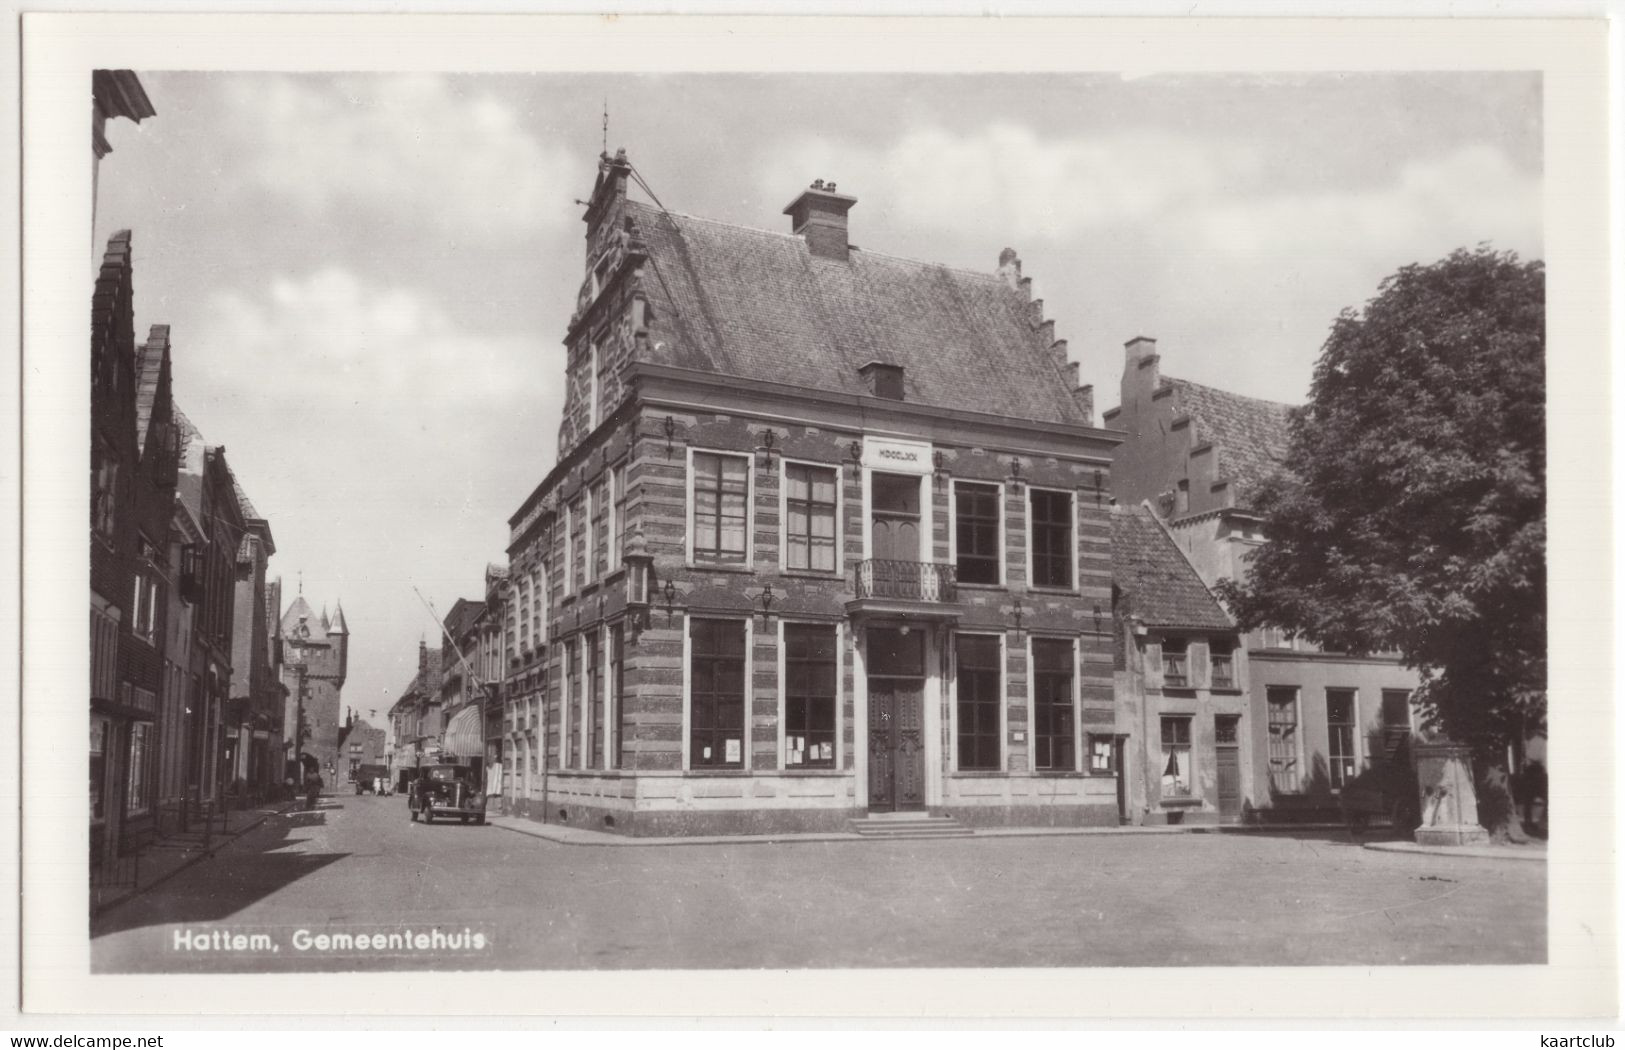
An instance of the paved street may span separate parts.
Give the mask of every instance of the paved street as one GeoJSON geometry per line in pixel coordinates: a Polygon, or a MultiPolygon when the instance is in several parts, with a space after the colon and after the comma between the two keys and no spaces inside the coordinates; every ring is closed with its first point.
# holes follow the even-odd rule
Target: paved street
{"type": "Polygon", "coordinates": [[[97,972],[409,969],[674,968],[1535,963],[1545,961],[1545,864],[1383,853],[1357,848],[1336,832],[1297,836],[1227,834],[1111,835],[889,842],[755,843],[614,848],[558,844],[494,827],[410,823],[404,796],[323,798],[319,812],[282,814],[159,887],[102,915],[93,927],[93,964],[97,972]]]}

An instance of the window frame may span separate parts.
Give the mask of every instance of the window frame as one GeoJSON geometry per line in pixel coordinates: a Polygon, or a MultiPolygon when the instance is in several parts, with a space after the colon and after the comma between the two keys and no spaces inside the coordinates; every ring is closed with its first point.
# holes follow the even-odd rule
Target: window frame
{"type": "Polygon", "coordinates": [[[625,509],[628,497],[627,476],[628,459],[623,459],[610,467],[608,488],[610,501],[609,510],[609,562],[608,575],[620,570],[624,565],[625,527],[625,509]]]}
{"type": "Polygon", "coordinates": [[[1183,801],[1199,798],[1195,764],[1196,750],[1194,746],[1194,715],[1168,712],[1159,716],[1159,764],[1158,785],[1160,801],[1183,801]],[[1186,759],[1187,790],[1183,793],[1162,794],[1162,780],[1168,761],[1170,747],[1183,749],[1186,759]],[[1169,743],[1167,729],[1171,724],[1184,726],[1185,740],[1181,743],[1177,741],[1169,743]]]}
{"type": "Polygon", "coordinates": [[[587,531],[587,541],[589,565],[589,583],[606,578],[613,570],[609,553],[613,530],[610,519],[609,497],[611,480],[607,471],[587,487],[589,515],[587,531]]]}
{"type": "Polygon", "coordinates": [[[778,483],[779,524],[778,553],[780,570],[788,574],[838,578],[844,575],[845,550],[844,545],[844,475],[842,465],[780,456],[779,460],[778,483]],[[828,570],[812,568],[798,568],[790,565],[789,501],[789,471],[792,466],[834,472],[834,567],[828,570]]]}
{"type": "Polygon", "coordinates": [[[1193,677],[1191,673],[1191,647],[1189,639],[1165,637],[1160,639],[1158,644],[1161,679],[1164,688],[1183,689],[1193,689],[1193,677]],[[1177,654],[1183,665],[1183,673],[1177,676],[1170,673],[1170,659],[1177,654]],[[1176,648],[1170,650],[1171,645],[1176,648]]]}
{"type": "Polygon", "coordinates": [[[753,700],[753,675],[754,617],[743,618],[684,616],[683,649],[682,768],[685,773],[738,775],[751,773],[751,707],[753,700]],[[741,759],[737,766],[724,763],[696,766],[692,756],[693,732],[693,697],[694,625],[700,622],[724,623],[742,626],[744,640],[742,683],[741,759]]]}
{"type": "Polygon", "coordinates": [[[842,743],[844,728],[843,720],[844,636],[843,624],[839,621],[787,620],[780,618],[777,628],[777,680],[779,684],[778,711],[778,765],[780,770],[791,772],[841,772],[844,759],[842,743]],[[789,662],[787,638],[788,628],[828,628],[833,634],[834,692],[832,698],[832,759],[826,764],[822,759],[816,764],[805,762],[799,765],[791,765],[788,760],[790,755],[788,722],[789,698],[789,662]]]}
{"type": "Polygon", "coordinates": [[[1353,687],[1329,686],[1324,689],[1326,730],[1327,734],[1327,758],[1328,780],[1332,793],[1339,794],[1349,781],[1358,776],[1362,768],[1361,723],[1360,715],[1359,690],[1353,687]],[[1333,694],[1346,694],[1349,703],[1348,722],[1333,723],[1331,719],[1333,694]],[[1343,757],[1334,752],[1334,728],[1347,728],[1351,753],[1343,757]],[[1338,772],[1336,762],[1339,757],[1346,758],[1353,765],[1353,772],[1342,777],[1338,772]]]}
{"type": "MultiPolygon", "coordinates": [[[[754,569],[754,542],[756,485],[753,454],[729,450],[691,447],[687,448],[685,490],[685,561],[687,567],[696,568],[745,570],[754,569]],[[738,562],[697,558],[695,455],[709,455],[743,460],[745,464],[745,514],[743,559],[738,562]]],[[[719,527],[721,506],[719,502],[719,527]]]]}
{"type": "Polygon", "coordinates": [[[1208,640],[1209,687],[1214,690],[1240,691],[1239,679],[1236,672],[1236,654],[1238,647],[1232,640],[1213,638],[1208,640]],[[1227,677],[1221,681],[1218,671],[1220,656],[1217,646],[1227,646],[1222,658],[1228,664],[1229,672],[1227,677]]]}
{"type": "Polygon", "coordinates": [[[953,632],[952,671],[949,710],[950,770],[955,773],[988,774],[1004,774],[1008,763],[1009,705],[1008,640],[1005,632],[997,630],[968,630],[953,632]],[[996,763],[990,768],[964,768],[960,762],[960,732],[959,719],[960,697],[959,642],[962,637],[995,638],[998,646],[997,687],[997,712],[998,730],[996,763]]]}
{"type": "Polygon", "coordinates": [[[624,620],[618,620],[605,625],[606,639],[605,650],[606,672],[606,768],[617,770],[625,768],[624,745],[627,736],[624,710],[625,688],[625,649],[626,629],[624,620]]]}
{"type": "Polygon", "coordinates": [[[1302,689],[1296,685],[1266,685],[1266,770],[1271,791],[1282,795],[1302,795],[1307,790],[1303,774],[1304,756],[1302,706],[1302,689]],[[1291,790],[1283,790],[1278,786],[1275,771],[1276,756],[1273,742],[1276,736],[1275,726],[1289,724],[1293,727],[1292,737],[1293,741],[1292,770],[1294,785],[1291,790]],[[1271,691],[1276,693],[1290,691],[1292,699],[1291,707],[1293,718],[1292,723],[1278,722],[1274,717],[1275,705],[1271,699],[1271,691]]]}
{"type": "MultiPolygon", "coordinates": [[[[1081,704],[1078,637],[1029,633],[1027,640],[1027,669],[1028,691],[1027,699],[1029,768],[1035,773],[1050,775],[1081,772],[1080,757],[1081,704]],[[1038,672],[1036,660],[1038,642],[1062,642],[1069,646],[1070,701],[1069,705],[1071,725],[1070,742],[1072,760],[1070,768],[1047,767],[1041,768],[1037,765],[1038,746],[1038,672]]],[[[1046,737],[1057,738],[1055,734],[1046,734],[1046,737]]]]}
{"type": "Polygon", "coordinates": [[[581,654],[584,671],[582,687],[582,755],[583,767],[589,769],[607,769],[607,710],[603,690],[605,686],[603,639],[600,630],[588,630],[581,633],[581,654]]]}
{"type": "Polygon", "coordinates": [[[1078,591],[1079,558],[1078,553],[1078,503],[1076,490],[1030,485],[1026,486],[1025,506],[1026,558],[1026,571],[1028,586],[1033,589],[1057,593],[1070,593],[1078,591]],[[1037,582],[1034,574],[1035,536],[1035,516],[1033,512],[1033,495],[1036,491],[1067,496],[1069,506],[1069,532],[1068,557],[1070,565],[1069,583],[1062,585],[1037,582]]]}
{"type": "Polygon", "coordinates": [[[956,580],[959,584],[975,587],[1007,587],[1007,525],[1006,490],[1003,481],[991,481],[951,478],[949,486],[948,562],[955,568],[956,580]],[[997,513],[997,536],[996,545],[997,579],[995,583],[966,582],[959,568],[958,529],[959,520],[958,507],[959,489],[961,485],[994,489],[997,513]]]}
{"type": "Polygon", "coordinates": [[[568,596],[574,593],[574,562],[573,541],[574,519],[573,501],[560,501],[564,503],[563,510],[564,523],[563,534],[564,555],[562,564],[563,568],[561,583],[561,596],[568,596]]]}

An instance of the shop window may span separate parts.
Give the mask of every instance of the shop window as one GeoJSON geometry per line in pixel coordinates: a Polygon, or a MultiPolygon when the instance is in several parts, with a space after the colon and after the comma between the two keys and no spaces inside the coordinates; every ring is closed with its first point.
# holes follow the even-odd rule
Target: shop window
{"type": "Polygon", "coordinates": [[[1036,639],[1032,642],[1034,665],[1033,728],[1034,768],[1041,771],[1075,771],[1074,666],[1074,645],[1070,639],[1036,639]]]}
{"type": "Polygon", "coordinates": [[[1329,779],[1332,790],[1339,790],[1358,774],[1356,707],[1356,695],[1353,689],[1328,689],[1326,696],[1329,779]]]}
{"type": "Polygon", "coordinates": [[[835,762],[838,687],[837,682],[836,630],[834,625],[785,624],[784,628],[785,658],[785,768],[834,768],[835,762]]]}
{"type": "Polygon", "coordinates": [[[1236,685],[1234,666],[1234,645],[1230,640],[1214,639],[1209,642],[1211,687],[1215,689],[1234,689],[1236,685]]]}
{"type": "Polygon", "coordinates": [[[956,640],[957,731],[958,769],[965,771],[995,771],[1001,768],[1001,731],[1000,727],[1002,670],[999,637],[979,635],[959,635],[956,640]]]}
{"type": "Polygon", "coordinates": [[[786,539],[785,566],[790,570],[828,572],[836,572],[837,510],[837,472],[835,468],[785,462],[785,483],[786,539]]]}
{"type": "Polygon", "coordinates": [[[955,542],[955,558],[958,583],[995,584],[1000,583],[1000,488],[996,485],[977,484],[956,482],[954,486],[955,542]]]}
{"type": "Polygon", "coordinates": [[[126,801],[126,812],[133,815],[147,812],[151,804],[151,789],[149,763],[149,738],[151,723],[139,721],[131,723],[128,780],[128,789],[126,801]]]}
{"type": "Polygon", "coordinates": [[[1163,681],[1164,687],[1183,688],[1190,686],[1188,642],[1182,639],[1164,639],[1161,644],[1163,681]]]}
{"type": "Polygon", "coordinates": [[[1032,580],[1033,586],[1069,589],[1073,588],[1073,542],[1072,538],[1073,498],[1072,493],[1029,488],[1029,522],[1032,580]]]}
{"type": "Polygon", "coordinates": [[[1161,719],[1162,764],[1161,787],[1161,797],[1165,799],[1193,797],[1193,785],[1190,738],[1191,717],[1165,717],[1161,719]]]}
{"type": "Polygon", "coordinates": [[[692,459],[691,480],[692,551],[695,562],[743,565],[747,560],[748,486],[749,460],[741,456],[694,452],[692,459]]]}
{"type": "Polygon", "coordinates": [[[689,684],[689,717],[690,767],[698,769],[738,769],[744,767],[745,725],[745,624],[739,621],[696,619],[691,622],[689,684]]]}
{"type": "Polygon", "coordinates": [[[1296,687],[1267,687],[1270,784],[1276,793],[1292,794],[1301,791],[1298,727],[1298,692],[1296,687]]]}

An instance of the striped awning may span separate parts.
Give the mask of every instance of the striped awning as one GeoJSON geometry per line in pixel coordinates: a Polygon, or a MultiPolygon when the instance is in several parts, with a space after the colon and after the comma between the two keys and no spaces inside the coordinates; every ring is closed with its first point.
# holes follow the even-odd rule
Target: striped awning
{"type": "Polygon", "coordinates": [[[462,758],[475,758],[484,756],[484,732],[481,708],[475,703],[461,709],[453,715],[446,729],[443,740],[443,751],[462,758]]]}

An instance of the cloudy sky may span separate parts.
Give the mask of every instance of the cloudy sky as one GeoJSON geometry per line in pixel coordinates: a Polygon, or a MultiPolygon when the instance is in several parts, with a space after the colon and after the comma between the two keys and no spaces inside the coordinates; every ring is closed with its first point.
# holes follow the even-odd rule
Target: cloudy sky
{"type": "Polygon", "coordinates": [[[363,76],[140,73],[157,116],[138,126],[116,121],[101,172],[97,236],[133,229],[137,325],[172,324],[177,399],[211,444],[220,444],[278,542],[272,570],[318,607],[342,598],[353,635],[348,704],[381,715],[414,672],[418,639],[437,630],[411,589],[416,584],[442,614],[458,596],[478,597],[485,563],[505,558],[506,520],[554,462],[563,334],[583,268],[579,199],[591,190],[607,100],[610,148],[623,147],[667,208],[750,226],[789,229],[780,209],[813,178],[831,179],[860,200],[851,217],[855,245],[990,273],[1003,247],[1014,246],[1103,410],[1116,403],[1123,341],[1139,333],[1159,338],[1164,372],[1265,398],[1300,401],[1332,317],[1368,299],[1385,273],[1484,241],[1534,257],[1542,254],[1540,78],[1518,74],[1219,76],[363,76]]]}

